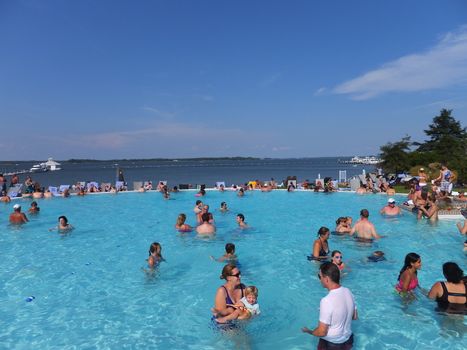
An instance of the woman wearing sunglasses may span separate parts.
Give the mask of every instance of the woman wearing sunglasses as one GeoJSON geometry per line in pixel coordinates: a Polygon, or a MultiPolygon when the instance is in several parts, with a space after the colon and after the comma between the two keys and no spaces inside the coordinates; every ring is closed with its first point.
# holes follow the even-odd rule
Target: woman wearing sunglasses
{"type": "Polygon", "coordinates": [[[244,290],[245,286],[241,283],[241,273],[237,266],[230,264],[226,264],[223,269],[220,278],[225,280],[225,283],[217,289],[215,297],[215,304],[212,310],[214,318],[226,316],[235,311],[234,304],[244,297],[244,290]]]}

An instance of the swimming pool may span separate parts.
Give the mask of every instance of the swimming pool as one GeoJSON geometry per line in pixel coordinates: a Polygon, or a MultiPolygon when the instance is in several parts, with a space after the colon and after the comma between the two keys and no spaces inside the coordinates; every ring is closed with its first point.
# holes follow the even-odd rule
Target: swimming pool
{"type": "MultiPolygon", "coordinates": [[[[316,347],[317,339],[301,332],[301,326],[313,327],[317,324],[319,301],[327,293],[316,277],[317,265],[307,260],[319,226],[327,226],[333,230],[337,216],[352,216],[356,221],[360,209],[367,208],[378,232],[388,236],[371,247],[361,246],[351,239],[331,236],[329,244],[331,249],[340,249],[351,270],[342,283],[355,294],[360,320],[353,323],[356,349],[465,349],[464,335],[467,327],[463,316],[441,316],[434,312],[435,304],[419,294],[418,300],[406,304],[392,291],[405,255],[411,250],[421,255],[423,265],[418,277],[423,288],[428,288],[442,277],[441,264],[446,261],[455,261],[465,270],[465,256],[462,250],[462,239],[451,220],[433,225],[425,221],[418,222],[410,213],[396,219],[383,218],[377,213],[388,198],[377,195],[358,196],[350,193],[332,194],[276,191],[271,193],[251,192],[241,199],[231,192],[209,192],[203,200],[210,205],[219,231],[214,239],[201,239],[192,234],[178,234],[173,227],[180,212],[188,214],[187,223],[194,225],[194,192],[185,192],[171,195],[174,200],[163,200],[159,193],[126,193],[40,200],[41,213],[19,228],[8,225],[8,214],[14,205],[0,203],[0,241],[2,261],[0,268],[0,348],[122,348],[200,349],[308,349],[316,347]],[[223,264],[212,261],[209,256],[222,256],[226,242],[235,242],[241,266],[243,283],[257,285],[262,314],[234,333],[221,332],[212,327],[210,319],[216,289],[223,283],[219,278],[223,264]],[[160,265],[155,275],[144,273],[149,244],[155,240],[161,243],[166,261],[160,265]],[[64,236],[47,229],[56,225],[58,215],[65,215],[76,229],[64,236]],[[384,250],[389,261],[378,263],[365,263],[364,258],[376,249],[384,250]],[[251,229],[243,232],[236,228],[235,215],[243,212],[251,229]],[[223,214],[217,210],[222,200],[228,203],[231,212],[223,214]],[[30,295],[36,298],[30,302],[25,301],[30,295]]],[[[24,212],[31,201],[21,200],[24,212]]]]}

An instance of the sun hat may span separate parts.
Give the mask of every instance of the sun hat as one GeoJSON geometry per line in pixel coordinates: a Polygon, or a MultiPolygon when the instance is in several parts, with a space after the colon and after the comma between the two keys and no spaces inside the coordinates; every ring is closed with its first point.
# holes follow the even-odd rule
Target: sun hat
{"type": "Polygon", "coordinates": [[[389,198],[388,201],[388,203],[395,203],[396,202],[394,198],[389,198]]]}
{"type": "Polygon", "coordinates": [[[15,204],[13,207],[14,210],[16,210],[21,208],[21,205],[19,204],[15,204]]]}

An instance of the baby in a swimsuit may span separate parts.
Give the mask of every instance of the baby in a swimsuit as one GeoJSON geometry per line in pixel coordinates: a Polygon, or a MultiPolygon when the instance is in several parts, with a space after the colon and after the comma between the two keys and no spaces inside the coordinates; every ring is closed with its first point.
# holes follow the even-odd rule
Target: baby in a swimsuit
{"type": "Polygon", "coordinates": [[[227,305],[235,308],[236,310],[227,316],[215,319],[220,323],[225,323],[231,320],[237,319],[241,320],[250,318],[253,316],[260,314],[260,310],[259,305],[257,302],[258,293],[258,289],[254,286],[250,286],[245,289],[245,295],[240,301],[235,304],[227,305]]]}

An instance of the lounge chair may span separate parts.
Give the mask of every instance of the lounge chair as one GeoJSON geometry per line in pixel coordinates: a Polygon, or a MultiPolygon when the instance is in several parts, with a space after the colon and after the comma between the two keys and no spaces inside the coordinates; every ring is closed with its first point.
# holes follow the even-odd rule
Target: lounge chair
{"type": "Polygon", "coordinates": [[[367,185],[367,181],[365,175],[363,174],[359,174],[358,177],[360,180],[361,184],[365,186],[367,185]]]}
{"type": "Polygon", "coordinates": [[[53,186],[49,186],[48,188],[50,193],[53,195],[51,196],[61,196],[61,194],[59,192],[57,187],[53,186]]]}
{"type": "Polygon", "coordinates": [[[21,196],[21,192],[23,185],[24,184],[16,184],[8,189],[7,194],[10,198],[19,197],[21,196]]]}
{"type": "Polygon", "coordinates": [[[59,193],[63,194],[62,193],[66,190],[69,190],[70,189],[70,185],[60,185],[59,189],[59,193]]]}
{"type": "Polygon", "coordinates": [[[226,186],[224,181],[220,181],[222,182],[216,182],[216,188],[220,188],[221,184],[225,189],[226,186]]]}
{"type": "Polygon", "coordinates": [[[125,185],[124,181],[116,181],[115,187],[117,191],[124,191],[125,189],[125,185]]]}
{"type": "Polygon", "coordinates": [[[141,181],[134,181],[133,184],[133,190],[136,191],[140,190],[143,185],[143,182],[141,181]]]}

